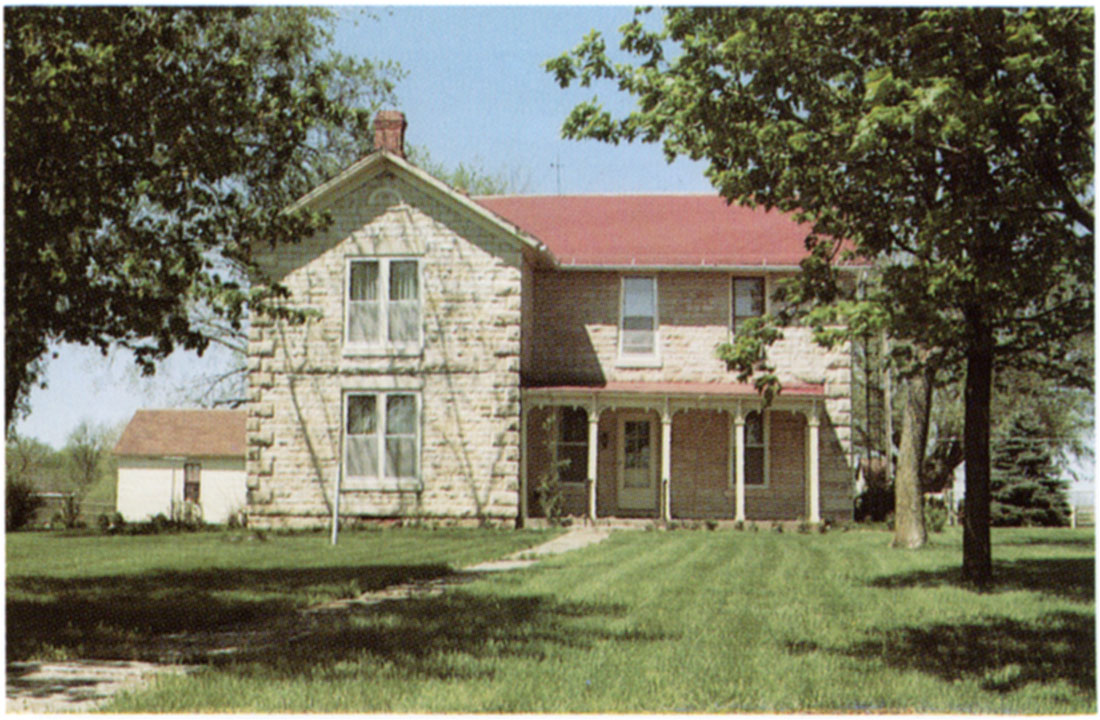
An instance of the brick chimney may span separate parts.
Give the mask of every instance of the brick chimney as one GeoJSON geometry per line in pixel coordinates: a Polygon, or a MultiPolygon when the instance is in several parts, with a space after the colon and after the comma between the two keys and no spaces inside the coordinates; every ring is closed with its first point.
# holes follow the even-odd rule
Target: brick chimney
{"type": "Polygon", "coordinates": [[[374,123],[374,150],[384,150],[403,158],[405,157],[404,146],[404,134],[407,124],[404,113],[400,111],[382,110],[376,116],[374,123]]]}

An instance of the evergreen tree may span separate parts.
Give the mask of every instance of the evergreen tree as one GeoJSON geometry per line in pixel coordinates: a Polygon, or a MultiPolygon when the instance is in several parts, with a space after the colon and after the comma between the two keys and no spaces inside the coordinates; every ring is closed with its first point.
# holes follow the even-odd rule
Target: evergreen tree
{"type": "Polygon", "coordinates": [[[993,526],[1068,526],[1070,512],[1066,492],[1066,482],[1059,477],[1059,470],[1038,419],[1032,413],[1021,413],[1015,418],[1008,433],[998,439],[993,448],[991,480],[991,521],[993,526]]]}

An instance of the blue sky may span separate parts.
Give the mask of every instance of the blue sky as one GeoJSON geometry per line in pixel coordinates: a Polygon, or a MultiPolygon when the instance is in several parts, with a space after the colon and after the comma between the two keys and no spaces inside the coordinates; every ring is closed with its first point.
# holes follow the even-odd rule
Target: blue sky
{"type": "MultiPolygon", "coordinates": [[[[397,108],[407,113],[407,144],[427,148],[433,159],[449,167],[471,162],[494,174],[504,173],[529,194],[556,194],[558,164],[562,193],[713,192],[699,163],[681,160],[669,166],[657,144],[614,145],[569,141],[560,138],[561,123],[574,105],[595,96],[616,113],[626,113],[633,101],[609,85],[562,90],[541,64],[575,46],[592,28],[602,31],[610,47],[617,46],[618,28],[633,18],[631,6],[593,7],[569,6],[537,7],[459,7],[455,6],[372,8],[376,21],[357,9],[342,7],[334,45],[347,55],[398,61],[408,75],[397,85],[397,108]]],[[[179,402],[200,376],[214,372],[228,361],[223,353],[199,359],[192,353],[176,353],[153,378],[140,378],[127,354],[104,358],[91,348],[62,347],[47,368],[48,389],[31,393],[31,415],[16,426],[19,431],[59,448],[81,419],[108,424],[124,423],[138,407],[167,407],[179,402]]],[[[1094,469],[1089,462],[1080,474],[1091,479],[1094,469]]]]}

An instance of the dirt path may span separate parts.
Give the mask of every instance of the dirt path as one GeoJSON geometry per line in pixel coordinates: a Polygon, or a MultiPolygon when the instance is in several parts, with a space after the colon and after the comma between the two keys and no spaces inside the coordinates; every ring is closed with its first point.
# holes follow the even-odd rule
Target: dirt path
{"type": "Polygon", "coordinates": [[[120,691],[142,688],[159,676],[183,674],[194,670],[201,659],[279,644],[309,634],[314,624],[316,614],[378,604],[389,601],[438,595],[490,572],[508,571],[533,565],[543,558],[601,542],[611,532],[606,528],[578,528],[536,547],[518,552],[501,559],[470,566],[443,577],[391,586],[381,590],[308,608],[300,612],[292,627],[241,628],[231,631],[181,634],[151,638],[145,650],[156,662],[93,660],[76,660],[57,662],[12,662],[7,665],[6,707],[7,713],[61,713],[94,711],[120,691]]]}

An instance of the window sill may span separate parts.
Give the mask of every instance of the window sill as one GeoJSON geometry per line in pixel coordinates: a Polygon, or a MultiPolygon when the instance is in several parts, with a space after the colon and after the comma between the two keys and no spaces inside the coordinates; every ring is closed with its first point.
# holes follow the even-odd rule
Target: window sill
{"type": "Polygon", "coordinates": [[[345,478],[341,483],[340,489],[342,492],[357,491],[402,492],[419,492],[423,490],[423,484],[419,479],[413,478],[345,478]]]}
{"type": "Polygon", "coordinates": [[[620,356],[616,359],[615,368],[661,368],[663,364],[661,358],[657,356],[620,356]]]}
{"type": "Polygon", "coordinates": [[[342,358],[404,357],[412,358],[422,356],[423,349],[420,345],[414,346],[346,346],[342,348],[342,358]]]}

